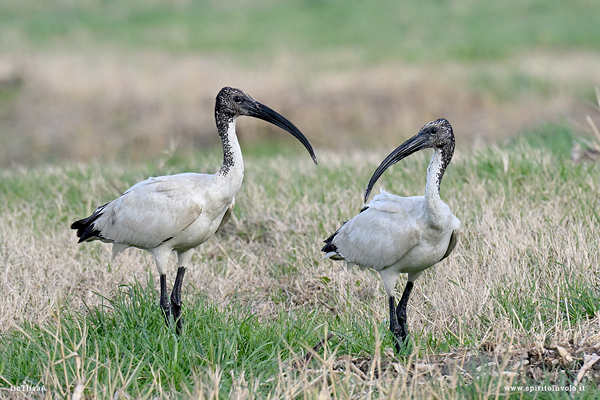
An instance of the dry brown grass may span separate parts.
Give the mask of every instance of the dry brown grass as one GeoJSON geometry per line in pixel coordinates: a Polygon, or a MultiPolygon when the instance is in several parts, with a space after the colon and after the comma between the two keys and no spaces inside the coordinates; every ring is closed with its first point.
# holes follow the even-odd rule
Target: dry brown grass
{"type": "MultiPolygon", "coordinates": [[[[463,223],[463,232],[454,255],[418,279],[409,306],[409,327],[421,340],[408,370],[383,349],[374,355],[343,355],[330,348],[312,365],[292,374],[293,362],[283,360],[275,397],[297,395],[363,398],[366,389],[376,397],[413,395],[435,398],[442,392],[453,399],[458,382],[473,380],[482,365],[502,375],[508,384],[533,377],[546,362],[555,370],[557,383],[567,370],[574,374],[581,370],[585,356],[600,349],[600,315],[572,318],[560,308],[577,294],[567,289],[574,281],[597,287],[600,274],[599,233],[600,184],[598,166],[589,163],[586,168],[555,158],[546,151],[520,147],[510,150],[496,147],[473,153],[458,151],[445,178],[441,195],[463,223]],[[440,353],[428,338],[448,338],[454,343],[452,351],[440,353]],[[520,359],[528,362],[519,375],[513,367],[520,359]]],[[[186,275],[185,296],[202,296],[213,304],[237,297],[268,324],[279,309],[304,310],[319,307],[332,315],[354,313],[377,324],[387,317],[385,295],[377,276],[357,269],[346,271],[339,262],[319,261],[321,240],[360,209],[363,184],[384,154],[377,152],[338,153],[319,151],[320,167],[311,166],[309,157],[246,159],[247,176],[237,200],[238,213],[219,236],[202,245],[186,275]]],[[[67,224],[82,215],[74,215],[75,206],[67,201],[76,192],[90,210],[118,193],[117,189],[147,175],[142,169],[133,176],[120,167],[78,166],[8,170],[3,173],[4,181],[40,182],[40,187],[27,189],[17,196],[8,195],[0,212],[0,260],[4,272],[0,277],[0,331],[5,332],[28,323],[40,324],[52,320],[58,301],[68,301],[74,309],[101,302],[99,294],[109,297],[119,285],[137,279],[144,282],[155,269],[151,256],[133,248],[110,262],[108,246],[98,243],[79,246],[67,224]]],[[[388,174],[381,184],[395,193],[406,195],[421,193],[427,155],[419,155],[388,174]]],[[[213,376],[198,376],[198,397],[212,398],[211,392],[220,380],[217,366],[213,376]]],[[[203,160],[197,168],[203,171],[217,169],[218,157],[203,160]]],[[[239,398],[247,398],[245,376],[239,376],[239,398]]],[[[598,384],[598,372],[590,371],[585,378],[586,384],[598,384]]],[[[495,396],[497,387],[481,387],[482,398],[495,396]]]]}
{"type": "MultiPolygon", "coordinates": [[[[389,147],[411,133],[418,124],[442,116],[449,118],[463,137],[462,143],[478,144],[512,136],[543,121],[556,120],[580,121],[590,108],[582,99],[592,98],[591,88],[600,81],[599,57],[592,53],[530,53],[497,63],[492,62],[433,64],[390,63],[377,65],[358,64],[340,54],[308,60],[291,55],[281,55],[268,65],[248,65],[242,60],[228,60],[189,55],[176,57],[154,52],[128,54],[98,51],[93,53],[14,53],[0,55],[0,101],[0,164],[41,162],[50,159],[88,160],[97,158],[142,160],[159,153],[175,139],[183,149],[217,143],[212,112],[216,93],[223,86],[239,87],[288,116],[318,146],[349,148],[378,145],[389,147]]],[[[242,140],[250,142],[273,132],[261,122],[245,121],[241,126],[242,140]]]]}

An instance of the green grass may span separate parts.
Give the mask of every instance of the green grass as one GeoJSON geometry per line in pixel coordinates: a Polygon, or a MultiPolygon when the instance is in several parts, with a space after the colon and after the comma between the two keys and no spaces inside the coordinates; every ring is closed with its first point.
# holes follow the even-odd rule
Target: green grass
{"type": "MultiPolygon", "coordinates": [[[[69,2],[54,0],[45,3],[7,1],[0,4],[0,23],[4,32],[11,33],[10,38],[19,37],[36,47],[44,48],[48,46],[86,47],[89,43],[115,45],[125,48],[156,48],[176,52],[203,52],[233,54],[240,58],[271,56],[281,50],[307,54],[324,53],[341,49],[353,52],[366,61],[397,59],[423,61],[496,59],[532,49],[570,49],[577,48],[600,49],[600,5],[594,1],[559,2],[548,0],[513,1],[494,3],[484,1],[450,2],[437,0],[397,2],[391,0],[375,2],[347,1],[289,1],[231,2],[197,1],[184,2],[104,1],[69,2]]],[[[4,46],[11,46],[11,39],[5,39],[4,46]]]]}
{"type": "MultiPolygon", "coordinates": [[[[178,393],[194,393],[196,385],[217,369],[223,373],[219,393],[224,399],[232,391],[232,377],[245,376],[250,383],[260,385],[249,388],[256,393],[265,395],[275,389],[276,381],[271,379],[278,374],[281,361],[301,360],[307,350],[324,337],[325,328],[340,335],[329,344],[335,345],[338,351],[345,354],[372,354],[380,343],[374,332],[385,327],[373,327],[368,320],[355,319],[351,314],[332,318],[318,309],[289,312],[282,311],[267,324],[251,312],[242,302],[235,298],[220,307],[206,303],[197,297],[188,297],[184,307],[185,326],[183,335],[179,339],[172,328],[166,328],[158,306],[158,294],[150,274],[149,282],[121,286],[109,297],[103,297],[102,303],[83,312],[73,310],[68,306],[69,299],[64,299],[64,305],[56,309],[56,320],[42,326],[28,324],[16,331],[3,335],[0,344],[3,354],[11,355],[0,361],[0,373],[4,386],[18,385],[22,382],[31,382],[31,386],[47,384],[47,373],[57,378],[52,388],[62,396],[73,391],[82,376],[92,384],[94,393],[110,394],[112,384],[128,393],[145,396],[150,388],[178,393]]],[[[385,337],[385,345],[392,346],[391,338],[385,337]]]]}
{"type": "MultiPolygon", "coordinates": [[[[389,395],[397,382],[399,393],[416,398],[433,394],[449,398],[493,397],[507,385],[568,384],[581,368],[581,361],[544,368],[542,378],[535,380],[525,373],[517,377],[495,374],[500,367],[485,367],[500,354],[483,352],[484,342],[498,348],[511,344],[524,351],[561,343],[579,360],[574,343],[596,337],[600,302],[598,293],[599,163],[571,163],[564,140],[545,139],[562,126],[541,128],[537,143],[522,140],[472,153],[458,152],[443,179],[441,196],[463,223],[458,247],[451,257],[419,278],[408,306],[411,346],[399,357],[390,353],[393,343],[387,329],[387,301],[375,273],[342,270],[339,264],[319,262],[321,241],[360,209],[364,184],[384,154],[319,152],[320,165],[315,167],[301,148],[245,147],[246,177],[236,201],[235,217],[194,255],[184,287],[185,332],[179,340],[160,315],[153,260],[138,250],[130,250],[111,262],[102,243],[78,245],[68,225],[145,177],[189,171],[215,171],[222,158],[218,149],[187,158],[176,154],[141,165],[69,164],[3,170],[0,181],[0,264],[7,271],[1,279],[5,327],[0,337],[0,385],[3,389],[24,382],[43,385],[57,397],[67,397],[82,382],[85,394],[113,398],[120,390],[134,398],[202,396],[228,398],[245,386],[255,397],[316,397],[324,386],[333,398],[360,396],[369,391],[375,397],[389,395]],[[443,379],[434,374],[420,378],[400,374],[395,368],[409,369],[436,354],[462,354],[472,351],[470,376],[456,372],[443,379]],[[336,334],[306,368],[295,368],[294,363],[329,332],[336,334]],[[361,358],[372,361],[364,379],[351,365],[359,366],[361,358]],[[381,379],[367,378],[379,361],[383,365],[381,379]]],[[[422,194],[429,154],[417,154],[390,169],[376,185],[403,196],[422,194]]],[[[512,393],[508,398],[566,398],[564,393],[512,393]]],[[[593,377],[584,379],[587,399],[599,395],[593,377]]]]}
{"type": "Polygon", "coordinates": [[[558,287],[556,291],[558,295],[553,299],[542,299],[547,307],[554,310],[557,309],[561,312],[564,320],[576,322],[583,319],[593,318],[598,313],[600,313],[600,283],[597,279],[591,282],[578,278],[566,280],[564,285],[558,287]]]}
{"type": "MultiPolygon", "coordinates": [[[[266,397],[275,391],[282,362],[291,365],[301,361],[308,348],[325,336],[325,330],[339,335],[327,344],[338,353],[366,356],[377,354],[380,347],[392,345],[385,323],[375,327],[367,320],[356,319],[351,316],[340,316],[332,319],[318,309],[299,312],[282,312],[267,324],[262,321],[235,298],[221,309],[196,298],[188,299],[184,307],[185,325],[183,336],[178,337],[172,328],[166,328],[157,303],[158,294],[150,274],[149,282],[124,285],[98,306],[89,308],[84,312],[72,310],[65,298],[65,304],[57,307],[54,321],[42,326],[28,324],[1,337],[0,348],[5,356],[0,361],[0,376],[4,387],[17,386],[26,381],[31,386],[42,386],[61,397],[66,397],[81,382],[96,396],[107,399],[120,391],[141,398],[151,398],[157,393],[165,392],[177,398],[184,398],[214,384],[211,380],[217,371],[221,373],[215,398],[229,398],[234,388],[236,377],[245,376],[251,392],[260,397],[266,397]],[[376,332],[385,332],[383,340],[376,332]]],[[[569,385],[572,378],[564,377],[560,382],[508,381],[494,377],[493,370],[483,368],[477,380],[459,378],[452,397],[477,397],[485,392],[502,391],[504,386],[569,385]]],[[[445,339],[427,343],[437,352],[451,351],[453,341],[449,334],[445,339]]],[[[514,392],[514,398],[539,398],[555,399],[568,398],[560,393],[543,393],[540,398],[529,393],[522,397],[514,392]]],[[[411,351],[399,360],[409,369],[411,351]]],[[[599,393],[589,389],[582,398],[592,398],[599,393]]],[[[345,383],[340,379],[336,384],[343,388],[345,383]]]]}
{"type": "Polygon", "coordinates": [[[565,124],[547,123],[539,126],[532,130],[525,131],[520,135],[511,139],[509,146],[517,146],[524,141],[533,148],[543,148],[551,151],[555,156],[563,158],[570,156],[571,148],[580,136],[565,124]]]}

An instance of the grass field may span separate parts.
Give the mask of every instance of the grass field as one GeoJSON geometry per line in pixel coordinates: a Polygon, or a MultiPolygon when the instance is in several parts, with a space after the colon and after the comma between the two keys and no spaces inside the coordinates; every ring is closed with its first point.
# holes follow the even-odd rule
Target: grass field
{"type": "MultiPolygon", "coordinates": [[[[597,161],[572,161],[571,150],[597,141],[585,116],[600,125],[596,88],[600,83],[600,2],[591,0],[423,1],[225,1],[5,0],[0,3],[0,267],[0,398],[44,398],[62,398],[79,399],[232,398],[599,399],[600,363],[591,364],[600,349],[600,166],[597,161]],[[159,311],[157,274],[151,255],[132,248],[111,261],[109,246],[99,243],[78,245],[70,224],[146,177],[190,171],[215,172],[223,157],[213,123],[214,98],[222,86],[237,86],[292,120],[316,147],[320,163],[316,168],[297,143],[259,121],[241,118],[237,126],[247,166],[244,183],[237,197],[235,213],[223,231],[200,247],[189,266],[183,291],[186,327],[180,339],[165,326],[159,311]],[[427,121],[447,117],[454,127],[458,149],[443,181],[441,195],[462,222],[462,233],[454,254],[418,279],[408,307],[411,344],[401,355],[394,354],[388,329],[386,296],[378,276],[321,259],[322,240],[358,211],[366,182],[384,156],[427,121]],[[535,387],[572,386],[578,391],[535,391],[535,387]]],[[[402,196],[422,194],[429,154],[417,154],[388,170],[377,185],[402,196]]]]}
{"type": "MultiPolygon", "coordinates": [[[[186,398],[191,394],[200,398],[333,397],[498,398],[568,398],[568,392],[525,394],[504,389],[511,385],[569,385],[586,389],[576,395],[591,399],[598,396],[599,371],[591,368],[579,383],[576,378],[589,354],[598,353],[600,299],[598,291],[600,210],[599,164],[570,162],[568,148],[562,151],[540,131],[525,139],[471,153],[458,152],[443,180],[442,197],[464,224],[455,254],[419,279],[409,305],[409,325],[412,335],[411,348],[400,356],[394,355],[386,321],[387,300],[377,275],[343,268],[341,264],[320,260],[321,241],[360,208],[363,186],[385,152],[320,153],[318,168],[298,148],[285,148],[280,155],[250,151],[246,158],[246,178],[237,200],[235,215],[224,231],[200,247],[191,264],[184,287],[186,328],[180,340],[164,326],[158,307],[157,282],[151,255],[132,249],[110,262],[108,246],[98,243],[78,246],[68,224],[146,176],[196,170],[211,172],[220,164],[220,151],[189,158],[175,154],[135,167],[91,163],[3,171],[1,176],[0,255],[2,262],[0,320],[2,329],[0,377],[4,397],[15,384],[43,385],[55,397],[76,397],[77,391],[106,398],[186,398]],[[300,364],[306,352],[330,332],[335,334],[308,364],[300,364]]],[[[422,194],[428,154],[418,154],[404,161],[383,176],[381,186],[401,195],[422,194]]]]}
{"type": "MultiPolygon", "coordinates": [[[[452,120],[470,147],[501,141],[550,121],[586,131],[585,114],[593,114],[594,88],[600,81],[600,3],[593,1],[558,2],[549,0],[507,1],[499,5],[484,1],[328,1],[143,1],[55,0],[43,2],[8,0],[0,4],[0,166],[35,165],[45,162],[105,160],[141,162],[158,155],[174,141],[182,148],[195,150],[218,144],[212,112],[216,93],[224,86],[241,87],[257,99],[275,107],[300,126],[317,146],[350,149],[378,146],[388,149],[425,122],[443,116],[452,120]]],[[[280,137],[260,124],[247,121],[241,140],[247,144],[280,137]]]]}
{"type": "Polygon", "coordinates": [[[8,49],[24,45],[36,48],[59,47],[116,46],[126,49],[160,48],[170,52],[186,53],[194,51],[255,59],[271,57],[281,51],[294,51],[313,56],[317,53],[348,51],[369,62],[402,59],[416,61],[432,61],[498,59],[536,47],[551,49],[576,47],[600,51],[600,6],[594,0],[580,0],[573,2],[557,2],[541,0],[509,1],[497,4],[474,0],[461,2],[431,0],[398,2],[390,0],[368,3],[357,1],[279,1],[265,0],[254,2],[237,0],[221,2],[180,0],[174,2],[154,1],[102,1],[90,0],[79,2],[53,0],[43,3],[8,0],[0,4],[1,46],[8,49]]]}

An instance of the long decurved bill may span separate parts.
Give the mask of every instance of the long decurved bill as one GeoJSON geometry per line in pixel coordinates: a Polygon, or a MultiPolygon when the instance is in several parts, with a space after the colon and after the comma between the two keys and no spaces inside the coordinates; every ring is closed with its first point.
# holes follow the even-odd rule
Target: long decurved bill
{"type": "Polygon", "coordinates": [[[373,187],[373,186],[384,172],[388,168],[399,161],[418,151],[429,147],[429,136],[419,134],[409,139],[394,150],[386,157],[373,174],[367,186],[364,197],[364,202],[366,203],[373,187]]]}
{"type": "Polygon", "coordinates": [[[247,111],[248,115],[271,123],[287,131],[299,140],[309,152],[315,164],[318,164],[316,155],[311,145],[308,140],[300,131],[296,126],[284,117],[275,111],[261,103],[254,101],[247,111]]]}

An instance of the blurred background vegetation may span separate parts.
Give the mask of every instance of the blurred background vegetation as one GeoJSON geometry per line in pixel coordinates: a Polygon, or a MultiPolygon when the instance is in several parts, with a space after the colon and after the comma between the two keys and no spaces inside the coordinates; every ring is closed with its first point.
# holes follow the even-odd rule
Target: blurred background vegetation
{"type": "MultiPolygon", "coordinates": [[[[0,166],[94,159],[138,162],[171,150],[183,153],[200,149],[220,151],[213,118],[214,97],[222,86],[236,86],[290,118],[316,146],[346,149],[368,146],[390,149],[433,118],[447,117],[454,126],[459,146],[468,149],[540,131],[551,123],[568,153],[569,140],[563,138],[592,132],[584,116],[597,117],[594,87],[600,84],[600,1],[510,0],[499,2],[476,0],[343,1],[339,0],[276,1],[272,0],[170,1],[148,0],[3,0],[0,4],[0,166]]],[[[245,151],[284,151],[288,141],[285,135],[259,121],[245,120],[238,125],[245,151]]]]}

